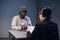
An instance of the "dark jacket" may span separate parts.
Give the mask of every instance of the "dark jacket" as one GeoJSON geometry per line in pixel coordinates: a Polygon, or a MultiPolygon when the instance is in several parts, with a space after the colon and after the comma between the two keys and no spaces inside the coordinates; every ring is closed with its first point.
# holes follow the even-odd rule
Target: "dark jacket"
{"type": "Polygon", "coordinates": [[[35,28],[31,35],[30,36],[29,38],[28,36],[28,40],[59,40],[58,30],[57,25],[57,24],[47,19],[46,19],[41,23],[36,24],[35,28]]]}

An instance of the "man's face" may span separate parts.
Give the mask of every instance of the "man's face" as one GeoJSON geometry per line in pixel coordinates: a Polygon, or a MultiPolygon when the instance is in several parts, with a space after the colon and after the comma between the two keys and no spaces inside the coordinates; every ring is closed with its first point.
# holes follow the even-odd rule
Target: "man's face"
{"type": "Polygon", "coordinates": [[[41,22],[45,17],[43,15],[43,10],[46,8],[43,8],[39,13],[39,18],[41,22]]]}
{"type": "Polygon", "coordinates": [[[25,17],[26,13],[24,10],[20,12],[20,15],[23,19],[25,17]]]}
{"type": "Polygon", "coordinates": [[[40,11],[39,14],[39,18],[41,22],[42,17],[42,13],[40,11]]]}

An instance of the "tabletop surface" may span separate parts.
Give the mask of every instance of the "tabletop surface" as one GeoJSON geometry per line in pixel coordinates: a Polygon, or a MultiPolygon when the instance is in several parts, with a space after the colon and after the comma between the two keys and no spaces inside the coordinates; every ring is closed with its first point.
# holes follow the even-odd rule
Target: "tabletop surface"
{"type": "Polygon", "coordinates": [[[19,38],[27,38],[27,35],[26,34],[28,33],[21,31],[10,30],[7,32],[10,32],[14,37],[19,38]]]}

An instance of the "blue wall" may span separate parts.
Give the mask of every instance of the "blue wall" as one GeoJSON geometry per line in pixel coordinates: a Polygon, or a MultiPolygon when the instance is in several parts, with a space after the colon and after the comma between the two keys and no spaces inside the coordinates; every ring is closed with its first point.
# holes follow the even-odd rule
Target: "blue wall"
{"type": "Polygon", "coordinates": [[[36,15],[36,0],[0,0],[0,37],[8,37],[8,30],[10,29],[11,25],[11,23],[13,16],[18,15],[18,11],[20,7],[21,6],[25,5],[27,8],[27,12],[28,10],[27,14],[31,19],[34,26],[36,22],[36,17],[35,19],[36,15]],[[33,21],[33,19],[34,19],[34,20],[33,21]]]}

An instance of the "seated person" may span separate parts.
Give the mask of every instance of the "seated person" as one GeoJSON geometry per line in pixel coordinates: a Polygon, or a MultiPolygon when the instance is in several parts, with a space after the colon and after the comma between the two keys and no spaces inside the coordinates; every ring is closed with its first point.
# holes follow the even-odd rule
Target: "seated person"
{"type": "Polygon", "coordinates": [[[22,6],[19,11],[19,15],[13,17],[12,24],[11,25],[11,29],[15,30],[19,30],[26,31],[27,27],[27,26],[31,26],[32,24],[30,19],[27,15],[26,17],[27,11],[25,6],[22,6]]]}
{"type": "Polygon", "coordinates": [[[56,23],[51,20],[50,21],[52,10],[51,12],[51,8],[47,7],[45,7],[40,10],[42,11],[39,11],[39,16],[38,14],[39,18],[39,21],[40,19],[39,23],[36,23],[35,27],[32,33],[28,38],[27,40],[59,40],[59,36],[58,27],[56,23]]]}

